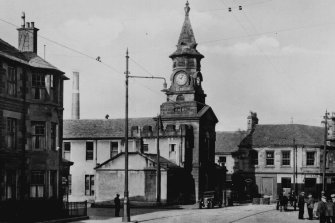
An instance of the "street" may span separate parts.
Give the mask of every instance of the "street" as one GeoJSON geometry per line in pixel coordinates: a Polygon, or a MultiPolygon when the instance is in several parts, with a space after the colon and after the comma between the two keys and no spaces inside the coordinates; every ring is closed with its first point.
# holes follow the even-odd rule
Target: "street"
{"type": "MultiPolygon", "coordinates": [[[[298,211],[290,210],[286,212],[281,212],[275,209],[275,205],[256,205],[246,204],[248,205],[235,206],[222,208],[206,209],[197,209],[196,206],[182,206],[182,209],[131,209],[131,222],[141,222],[152,223],[156,222],[165,223],[179,223],[190,222],[194,223],[209,222],[214,223],[218,222],[236,223],[271,222],[283,222],[288,223],[299,222],[298,217],[298,211]]],[[[116,218],[113,215],[115,210],[111,208],[90,208],[88,212],[90,219],[83,221],[78,221],[78,223],[88,223],[109,222],[114,223],[122,222],[122,217],[116,218]]],[[[305,220],[300,220],[303,222],[306,220],[311,223],[318,222],[318,220],[308,221],[307,216],[307,210],[305,210],[305,220]]]]}

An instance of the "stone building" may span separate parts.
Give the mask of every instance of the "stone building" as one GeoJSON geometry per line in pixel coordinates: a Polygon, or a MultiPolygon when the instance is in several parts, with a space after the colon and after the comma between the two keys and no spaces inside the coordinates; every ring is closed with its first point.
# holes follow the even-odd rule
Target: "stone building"
{"type": "MultiPolygon", "coordinates": [[[[286,194],[293,190],[299,192],[312,193],[315,197],[319,197],[322,189],[322,177],[324,134],[325,130],[324,127],[319,127],[296,124],[266,124],[258,124],[257,113],[252,113],[248,118],[248,134],[238,145],[238,150],[232,154],[235,160],[234,173],[232,177],[232,181],[239,196],[239,199],[249,199],[258,195],[269,196],[273,201],[277,198],[279,193],[284,190],[286,194]]],[[[335,192],[334,184],[335,180],[335,152],[333,146],[327,146],[326,163],[325,186],[327,193],[335,192]]]]}
{"type": "Polygon", "coordinates": [[[37,29],[32,22],[25,23],[24,14],[22,27],[18,29],[18,49],[0,39],[0,206],[1,218],[19,211],[22,218],[25,214],[33,216],[40,207],[40,212],[46,210],[45,214],[50,214],[45,202],[38,207],[38,201],[56,200],[62,198],[61,190],[62,158],[58,148],[62,142],[63,98],[63,81],[67,79],[63,72],[37,55],[37,29]],[[15,201],[24,201],[25,207],[9,206],[16,205],[15,201]],[[35,202],[35,210],[29,205],[29,201],[35,202]]]}
{"type": "MultiPolygon", "coordinates": [[[[194,202],[198,200],[203,192],[207,190],[219,190],[224,176],[217,177],[218,172],[222,174],[222,169],[215,165],[215,141],[216,137],[215,126],[218,121],[211,107],[205,104],[206,95],[202,87],[203,76],[201,72],[201,60],[204,56],[198,52],[196,48],[197,44],[194,36],[189,17],[190,7],[186,2],[185,13],[185,18],[179,38],[176,51],[170,55],[173,64],[170,79],[171,85],[165,92],[168,100],[160,106],[160,112],[163,128],[160,132],[160,160],[166,164],[161,167],[162,177],[161,184],[162,202],[194,202]]],[[[75,199],[90,198],[97,201],[104,199],[109,199],[117,193],[122,195],[124,178],[122,165],[123,161],[124,144],[123,140],[124,134],[124,120],[65,120],[64,138],[65,158],[67,152],[71,152],[69,159],[75,163],[71,171],[72,181],[71,198],[75,199]],[[89,192],[90,188],[94,188],[94,191],[89,192]],[[88,153],[91,160],[87,160],[88,153]]],[[[155,179],[155,165],[157,165],[156,134],[157,136],[156,118],[139,118],[130,120],[129,128],[130,140],[130,172],[129,183],[130,200],[138,199],[139,200],[154,201],[156,192],[155,179]]]]}

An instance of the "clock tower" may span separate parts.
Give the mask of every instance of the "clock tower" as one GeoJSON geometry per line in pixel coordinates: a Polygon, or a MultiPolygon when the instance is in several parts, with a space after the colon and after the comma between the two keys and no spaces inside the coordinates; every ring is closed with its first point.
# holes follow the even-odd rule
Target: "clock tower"
{"type": "Polygon", "coordinates": [[[170,55],[173,65],[172,73],[170,77],[171,85],[167,92],[167,100],[171,106],[166,105],[162,111],[162,114],[171,114],[175,112],[180,114],[181,104],[183,104],[184,114],[195,114],[202,108],[205,103],[205,99],[206,95],[203,90],[201,85],[203,80],[200,61],[204,56],[196,50],[197,45],[191,25],[189,17],[190,7],[187,1],[185,8],[185,18],[179,38],[176,51],[170,55]]]}
{"type": "Polygon", "coordinates": [[[215,126],[218,120],[210,106],[206,105],[205,101],[206,95],[202,87],[203,76],[201,72],[201,59],[205,57],[196,49],[197,45],[189,17],[190,9],[188,1],[185,7],[185,18],[178,41],[176,51],[170,55],[172,62],[172,72],[170,77],[171,85],[165,92],[168,100],[161,105],[160,114],[165,128],[169,128],[180,129],[181,126],[185,126],[191,132],[185,142],[180,145],[184,169],[188,172],[191,179],[187,184],[190,192],[189,198],[194,201],[197,201],[204,191],[215,189],[215,164],[214,160],[215,152],[215,126]]]}

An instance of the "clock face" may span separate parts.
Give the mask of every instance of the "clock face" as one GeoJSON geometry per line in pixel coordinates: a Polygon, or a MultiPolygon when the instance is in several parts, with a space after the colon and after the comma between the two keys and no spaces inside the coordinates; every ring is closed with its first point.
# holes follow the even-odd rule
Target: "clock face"
{"type": "Polygon", "coordinates": [[[187,81],[187,74],[183,72],[178,73],[175,77],[175,80],[178,85],[184,85],[187,81]]]}

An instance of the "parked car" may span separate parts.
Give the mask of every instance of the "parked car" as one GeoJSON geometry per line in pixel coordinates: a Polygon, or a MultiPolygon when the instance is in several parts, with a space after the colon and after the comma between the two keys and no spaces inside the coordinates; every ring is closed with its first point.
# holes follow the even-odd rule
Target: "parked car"
{"type": "Polygon", "coordinates": [[[208,191],[204,192],[199,202],[199,207],[200,209],[205,208],[213,208],[215,206],[222,207],[222,196],[219,196],[219,193],[217,193],[214,191],[208,191]]]}

